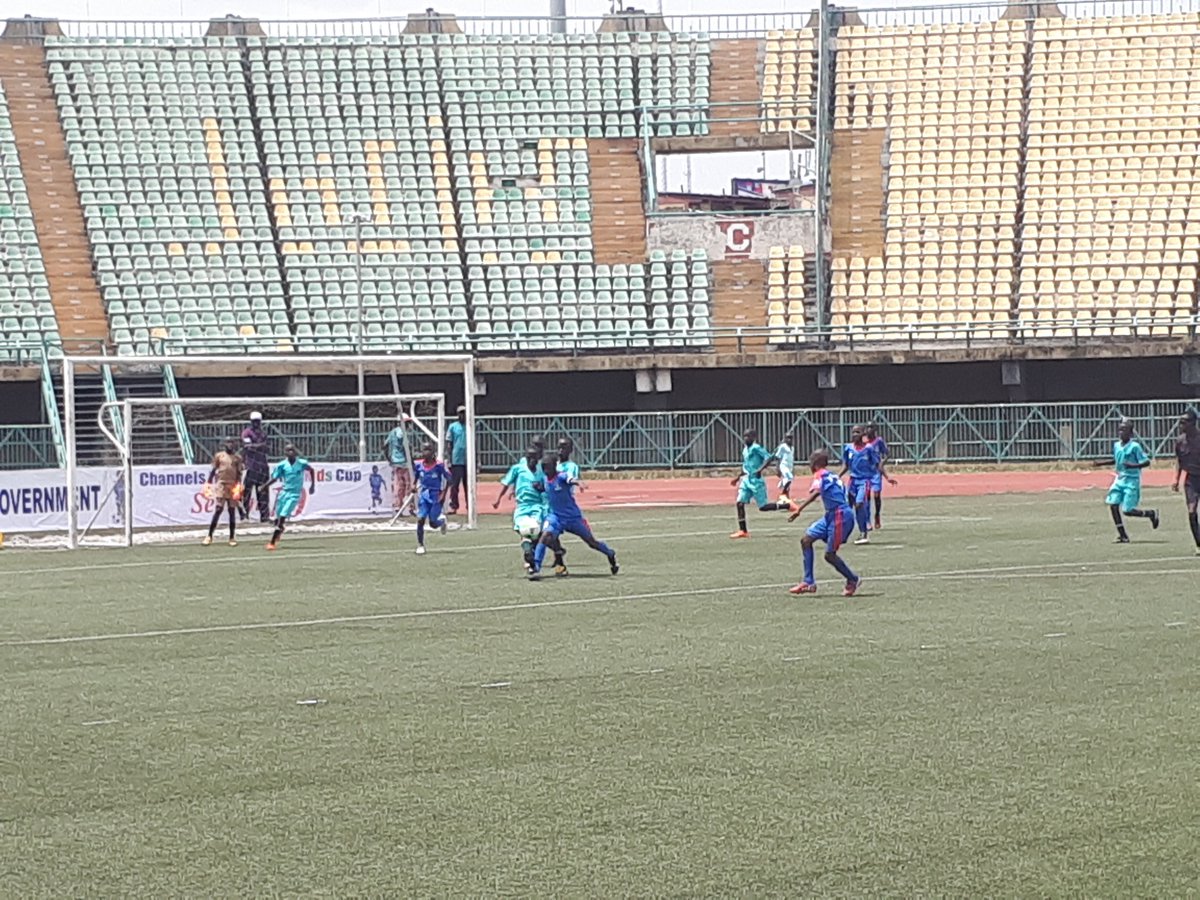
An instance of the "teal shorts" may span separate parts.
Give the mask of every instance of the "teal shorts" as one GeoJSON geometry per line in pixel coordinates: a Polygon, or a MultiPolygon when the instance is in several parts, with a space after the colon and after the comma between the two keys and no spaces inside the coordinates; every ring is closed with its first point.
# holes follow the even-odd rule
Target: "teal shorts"
{"type": "Polygon", "coordinates": [[[765,479],[760,478],[754,479],[743,476],[738,489],[737,503],[747,504],[752,501],[759,507],[766,505],[768,501],[767,485],[765,479]]]}
{"type": "Polygon", "coordinates": [[[1123,512],[1128,512],[1137,508],[1140,502],[1141,484],[1125,482],[1118,480],[1114,482],[1106,496],[1106,504],[1119,506],[1123,512]]]}

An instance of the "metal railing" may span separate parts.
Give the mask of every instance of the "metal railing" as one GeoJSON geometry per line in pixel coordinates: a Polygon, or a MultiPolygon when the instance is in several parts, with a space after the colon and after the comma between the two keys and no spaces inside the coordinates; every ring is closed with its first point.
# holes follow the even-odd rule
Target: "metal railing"
{"type": "Polygon", "coordinates": [[[578,464],[590,470],[659,469],[697,469],[740,466],[743,431],[753,428],[770,448],[786,433],[794,434],[798,456],[822,446],[838,452],[854,424],[876,421],[895,461],[916,464],[952,463],[1063,462],[1106,458],[1111,452],[1117,424],[1124,415],[1135,419],[1138,434],[1153,456],[1170,454],[1180,414],[1199,404],[1167,400],[1127,402],[956,406],[819,408],[815,409],[480,417],[477,422],[481,471],[502,471],[518,458],[533,439],[542,436],[550,447],[560,436],[574,439],[578,464]]]}
{"type": "MultiPolygon", "coordinates": [[[[872,407],[502,416],[481,416],[476,419],[481,472],[505,471],[535,438],[542,437],[550,447],[561,437],[570,436],[576,444],[576,459],[586,470],[690,470],[739,466],[743,432],[753,427],[771,448],[784,434],[793,433],[799,456],[821,446],[837,452],[854,425],[874,420],[889,446],[892,460],[906,464],[974,464],[1074,462],[1106,458],[1111,452],[1117,424],[1124,415],[1135,420],[1138,435],[1153,457],[1171,456],[1179,417],[1188,409],[1200,409],[1200,401],[1158,400],[1113,402],[872,407]]],[[[277,445],[292,441],[312,458],[327,462],[353,462],[359,459],[357,418],[282,419],[268,423],[268,434],[277,445]]],[[[0,426],[0,469],[55,467],[54,441],[48,426],[0,426]]],[[[189,425],[196,460],[209,459],[227,435],[240,431],[242,421],[203,421],[189,425]]],[[[395,417],[374,416],[366,421],[367,460],[378,458],[395,417]]]]}
{"type": "Polygon", "coordinates": [[[48,425],[0,425],[0,469],[29,469],[58,467],[58,447],[52,427],[48,425]]]}

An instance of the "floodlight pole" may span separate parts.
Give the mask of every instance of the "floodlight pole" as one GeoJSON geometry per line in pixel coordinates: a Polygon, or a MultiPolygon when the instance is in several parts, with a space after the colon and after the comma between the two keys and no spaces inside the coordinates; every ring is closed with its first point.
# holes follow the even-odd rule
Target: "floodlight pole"
{"type": "MultiPolygon", "coordinates": [[[[361,396],[365,395],[365,373],[361,358],[363,354],[363,304],[361,271],[362,249],[362,227],[367,217],[356,210],[350,214],[349,219],[355,228],[355,281],[356,291],[355,351],[360,360],[357,366],[357,393],[361,396]]],[[[360,401],[358,405],[358,433],[359,463],[365,463],[367,458],[366,437],[365,431],[366,425],[365,402],[360,401]]]]}

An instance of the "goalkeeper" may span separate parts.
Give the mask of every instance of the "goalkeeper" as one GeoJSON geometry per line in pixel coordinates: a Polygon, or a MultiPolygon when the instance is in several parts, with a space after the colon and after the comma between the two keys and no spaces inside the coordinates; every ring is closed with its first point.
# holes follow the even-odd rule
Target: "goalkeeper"
{"type": "Polygon", "coordinates": [[[214,510],[207,536],[202,540],[205,546],[211,545],[214,533],[223,512],[228,510],[229,530],[229,546],[237,546],[236,529],[238,505],[241,496],[244,467],[242,459],[238,453],[238,445],[234,438],[228,437],[225,441],[225,449],[216,453],[213,458],[211,471],[205,486],[205,495],[214,501],[214,510]]]}

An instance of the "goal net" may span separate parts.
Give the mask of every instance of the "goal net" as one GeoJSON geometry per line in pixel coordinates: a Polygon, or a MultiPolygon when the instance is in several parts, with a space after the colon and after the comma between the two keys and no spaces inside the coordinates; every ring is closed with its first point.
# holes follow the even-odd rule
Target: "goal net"
{"type": "MultiPolygon", "coordinates": [[[[178,397],[172,379],[147,378],[145,361],[123,373],[118,360],[105,361],[119,369],[97,396],[87,397],[80,390],[93,363],[70,358],[63,371],[64,421],[68,451],[65,471],[67,510],[65,534],[67,546],[125,545],[197,539],[206,534],[221,492],[233,493],[239,512],[238,536],[268,535],[278,488],[264,486],[289,445],[314,468],[315,488],[289,523],[289,531],[352,532],[413,527],[412,468],[427,443],[449,468],[463,457],[451,460],[450,427],[457,415],[443,391],[362,393],[313,396],[284,396],[256,393],[195,397],[178,397]],[[241,457],[246,471],[240,484],[220,490],[209,484],[214,454],[230,448],[241,457]],[[167,389],[133,389],[139,384],[167,385],[167,389]]],[[[451,527],[473,527],[477,524],[473,401],[465,405],[466,464],[455,467],[459,516],[451,517],[451,527]]],[[[338,359],[341,368],[359,363],[358,358],[338,359]]],[[[470,384],[474,373],[464,365],[464,384],[470,384]]],[[[395,361],[387,359],[394,376],[385,383],[396,384],[395,361]]],[[[314,368],[311,359],[298,364],[314,368]]]]}

